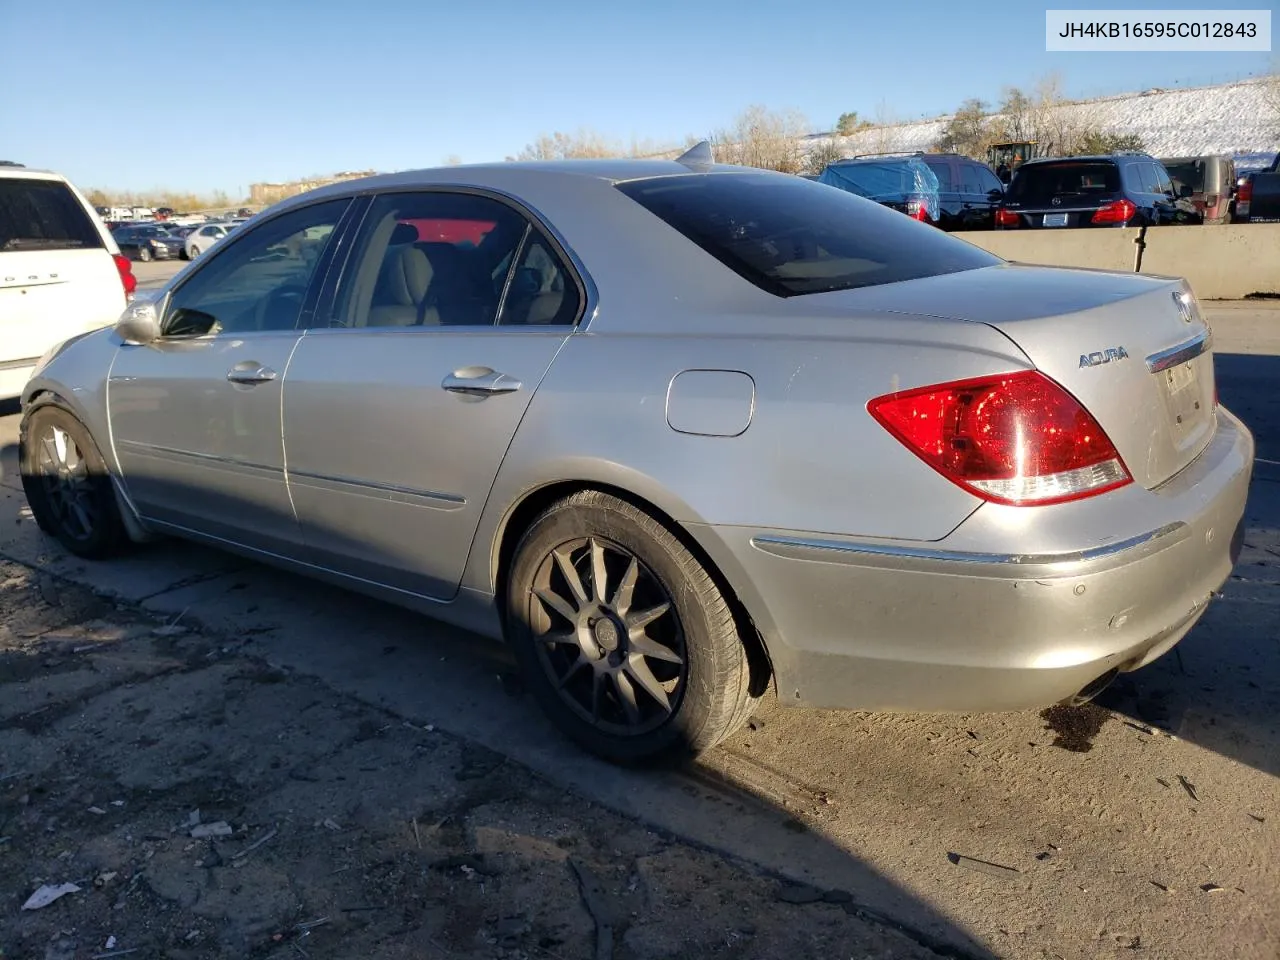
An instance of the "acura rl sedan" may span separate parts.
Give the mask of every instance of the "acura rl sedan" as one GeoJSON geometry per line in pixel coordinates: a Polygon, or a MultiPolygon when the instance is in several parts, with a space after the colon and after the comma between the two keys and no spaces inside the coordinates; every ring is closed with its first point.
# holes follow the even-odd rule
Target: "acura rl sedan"
{"type": "Polygon", "coordinates": [[[715,164],[703,144],[678,160],[514,163],[401,173],[333,185],[282,202],[210,249],[151,300],[131,304],[116,326],[63,343],[43,357],[24,392],[20,458],[26,495],[39,526],[76,555],[100,559],[162,534],[194,539],[392,601],[510,643],[542,708],[580,745],[618,763],[689,756],[723,741],[770,692],[784,704],[891,711],[1007,711],[1081,699],[1170,650],[1200,618],[1239,554],[1253,437],[1216,399],[1210,332],[1186,283],[1136,275],[1014,265],[869,200],[794,176],[715,164]]]}

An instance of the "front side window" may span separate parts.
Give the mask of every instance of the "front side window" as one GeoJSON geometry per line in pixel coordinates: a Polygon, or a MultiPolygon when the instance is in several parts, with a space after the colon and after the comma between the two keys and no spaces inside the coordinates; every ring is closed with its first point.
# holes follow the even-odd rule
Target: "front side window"
{"type": "Polygon", "coordinates": [[[344,198],[300,208],[261,224],[234,243],[219,248],[173,293],[163,326],[164,334],[171,337],[245,333],[294,329],[317,264],[332,239],[332,233],[350,202],[344,198]]]}
{"type": "Polygon", "coordinates": [[[735,173],[731,174],[692,174],[622,182],[616,188],[742,277],[769,293],[782,297],[865,287],[969,270],[998,264],[1003,261],[969,244],[872,201],[801,178],[767,174],[735,173]]]}
{"type": "Polygon", "coordinates": [[[469,326],[492,326],[500,313],[512,266],[532,227],[522,214],[496,199],[474,194],[432,191],[385,194],[375,198],[366,217],[327,325],[347,328],[469,326]]]}

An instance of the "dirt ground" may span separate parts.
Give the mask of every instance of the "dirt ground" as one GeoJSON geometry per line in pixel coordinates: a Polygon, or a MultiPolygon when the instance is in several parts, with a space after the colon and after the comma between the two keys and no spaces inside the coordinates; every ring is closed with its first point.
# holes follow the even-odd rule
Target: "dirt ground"
{"type": "Polygon", "coordinates": [[[791,886],[644,828],[546,782],[493,752],[374,708],[239,650],[247,638],[209,636],[183,622],[162,624],[139,610],[14,564],[0,563],[0,960],[131,958],[552,958],[917,958],[949,956],[851,903],[846,893],[791,886]],[[38,909],[22,909],[37,890],[69,883],[79,888],[38,909]]]}

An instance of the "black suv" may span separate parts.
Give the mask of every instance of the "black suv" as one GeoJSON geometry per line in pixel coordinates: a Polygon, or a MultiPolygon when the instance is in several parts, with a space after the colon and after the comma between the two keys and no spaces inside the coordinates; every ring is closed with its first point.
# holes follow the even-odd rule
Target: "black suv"
{"type": "Polygon", "coordinates": [[[1190,199],[1191,186],[1184,186],[1181,197],[1176,194],[1168,171],[1160,161],[1142,153],[1038,159],[1027,161],[1018,168],[1005,194],[1005,202],[996,215],[997,228],[1114,227],[1202,223],[1204,218],[1190,199]]]}
{"type": "Polygon", "coordinates": [[[1004,187],[990,167],[978,161],[956,154],[915,153],[861,156],[828,165],[818,180],[868,198],[947,231],[986,230],[994,228],[995,215],[1004,195],[1004,187]]]}

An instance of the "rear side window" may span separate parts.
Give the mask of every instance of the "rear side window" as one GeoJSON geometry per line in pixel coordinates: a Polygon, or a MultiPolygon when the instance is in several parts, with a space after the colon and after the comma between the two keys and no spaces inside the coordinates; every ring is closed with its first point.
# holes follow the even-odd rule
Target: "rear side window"
{"type": "Polygon", "coordinates": [[[1019,169],[1010,186],[1009,199],[1015,202],[1034,204],[1050,202],[1054,197],[1073,196],[1089,197],[1120,192],[1121,187],[1119,169],[1115,163],[1067,161],[1063,162],[1026,164],[1019,169]]]}
{"type": "Polygon", "coordinates": [[[619,183],[618,189],[751,283],[780,297],[872,286],[980,268],[1003,262],[988,253],[893,210],[847,192],[800,178],[765,174],[691,174],[619,183]]]}
{"type": "Polygon", "coordinates": [[[934,173],[938,181],[938,190],[943,191],[953,191],[957,189],[952,176],[952,166],[950,160],[932,161],[926,159],[925,163],[934,173]]]}
{"type": "Polygon", "coordinates": [[[64,182],[13,178],[0,178],[0,253],[15,251],[102,248],[103,242],[89,215],[64,182]]]}

